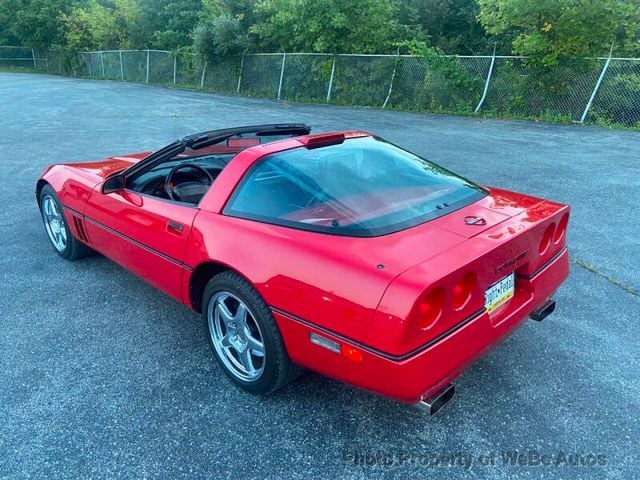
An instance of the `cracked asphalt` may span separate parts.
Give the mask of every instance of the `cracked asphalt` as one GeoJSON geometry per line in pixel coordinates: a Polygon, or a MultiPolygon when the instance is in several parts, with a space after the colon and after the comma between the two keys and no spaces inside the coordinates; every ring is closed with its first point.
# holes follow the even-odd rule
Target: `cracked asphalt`
{"type": "Polygon", "coordinates": [[[0,223],[2,238],[0,305],[0,478],[36,478],[417,478],[639,478],[640,466],[640,295],[640,133],[588,127],[430,115],[230,97],[158,87],[15,73],[0,73],[0,223]],[[55,256],[42,228],[33,192],[37,177],[49,163],[87,160],[159,147],[189,133],[235,125],[278,122],[309,122],[316,131],[365,128],[479,182],[566,202],[573,207],[568,241],[574,261],[570,278],[557,294],[558,310],[542,323],[529,322],[471,367],[456,381],[456,399],[431,420],[418,410],[310,373],[271,397],[257,398],[231,386],[209,352],[202,319],[103,257],[95,256],[72,264],[55,256]],[[523,465],[507,460],[505,451],[525,454],[523,465]]]}

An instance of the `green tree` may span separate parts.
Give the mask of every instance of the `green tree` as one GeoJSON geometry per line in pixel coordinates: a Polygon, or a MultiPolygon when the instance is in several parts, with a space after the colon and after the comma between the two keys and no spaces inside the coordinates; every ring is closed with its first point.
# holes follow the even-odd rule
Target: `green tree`
{"type": "Polygon", "coordinates": [[[0,0],[0,25],[8,30],[3,35],[17,40],[24,45],[36,48],[46,48],[56,45],[63,45],[65,36],[64,25],[60,17],[63,14],[68,14],[78,2],[74,0],[0,0]]]}
{"type": "Polygon", "coordinates": [[[84,0],[82,5],[73,8],[70,13],[61,13],[59,18],[63,24],[64,30],[64,39],[63,46],[69,59],[78,51],[92,49],[128,49],[136,46],[137,31],[136,20],[139,13],[137,0],[116,0],[111,3],[100,3],[96,0],[84,0]]]}
{"type": "Polygon", "coordinates": [[[76,7],[68,14],[62,13],[60,16],[65,28],[65,45],[69,51],[77,51],[85,49],[99,49],[114,48],[118,46],[117,41],[118,37],[115,18],[113,10],[101,5],[95,0],[89,0],[85,6],[80,7],[76,7]]]}
{"type": "Polygon", "coordinates": [[[615,50],[619,55],[628,56],[636,56],[640,55],[640,2],[636,1],[626,1],[621,4],[621,16],[623,19],[616,31],[616,39],[615,50]]]}
{"type": "Polygon", "coordinates": [[[256,0],[202,0],[203,5],[200,16],[201,20],[205,20],[210,19],[224,15],[237,19],[242,30],[247,33],[250,27],[258,21],[258,17],[255,12],[256,0]]]}
{"type": "Polygon", "coordinates": [[[393,44],[396,39],[397,27],[396,19],[397,3],[392,0],[262,0],[257,3],[254,13],[258,19],[250,28],[250,32],[257,38],[257,50],[268,51],[358,53],[380,53],[393,50],[393,44]]]}
{"type": "Polygon", "coordinates": [[[144,40],[141,36],[138,26],[138,22],[140,18],[140,6],[138,0],[115,0],[114,5],[113,14],[115,23],[116,39],[116,44],[118,48],[128,49],[137,48],[144,44],[144,40]]]}
{"type": "Polygon", "coordinates": [[[16,46],[21,44],[21,40],[14,30],[15,17],[15,13],[24,3],[24,1],[18,0],[0,0],[0,45],[12,45],[16,46]]]}
{"type": "Polygon", "coordinates": [[[489,43],[484,31],[477,19],[479,12],[479,7],[476,0],[401,0],[399,9],[398,20],[406,32],[404,37],[409,39],[413,38],[418,41],[422,41],[447,53],[470,54],[483,54],[493,47],[489,43]]]}
{"type": "Polygon", "coordinates": [[[191,34],[197,24],[202,7],[202,0],[145,0],[140,2],[140,13],[138,27],[142,37],[146,39],[144,47],[174,50],[192,44],[191,34]]]}
{"type": "Polygon", "coordinates": [[[512,46],[515,53],[528,56],[527,62],[532,68],[542,69],[556,66],[564,60],[573,57],[589,57],[606,54],[609,47],[619,34],[619,27],[628,21],[627,17],[634,9],[630,8],[630,4],[638,5],[635,0],[478,0],[480,7],[479,19],[487,32],[492,35],[516,34],[512,46]]]}
{"type": "Polygon", "coordinates": [[[194,31],[194,45],[196,52],[208,60],[212,60],[220,56],[239,54],[245,51],[248,46],[248,39],[246,35],[242,30],[238,19],[226,15],[222,15],[201,21],[194,31]]]}

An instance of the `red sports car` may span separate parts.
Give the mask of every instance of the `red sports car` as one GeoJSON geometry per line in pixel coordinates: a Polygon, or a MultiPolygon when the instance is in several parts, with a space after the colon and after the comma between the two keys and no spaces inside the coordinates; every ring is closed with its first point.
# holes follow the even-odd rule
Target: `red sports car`
{"type": "Polygon", "coordinates": [[[452,380],[472,361],[511,332],[528,316],[539,321],[554,310],[553,294],[570,272],[566,240],[569,207],[555,202],[478,185],[371,134],[355,131],[310,135],[310,127],[302,124],[276,124],[225,129],[191,135],[154,152],[125,155],[88,163],[60,164],[49,167],[37,182],[36,195],[48,237],[59,255],[71,261],[97,250],[201,314],[208,325],[213,352],[230,380],[244,389],[263,394],[273,392],[295,377],[304,367],[351,384],[403,401],[420,403],[434,413],[453,396],[452,380]]]}

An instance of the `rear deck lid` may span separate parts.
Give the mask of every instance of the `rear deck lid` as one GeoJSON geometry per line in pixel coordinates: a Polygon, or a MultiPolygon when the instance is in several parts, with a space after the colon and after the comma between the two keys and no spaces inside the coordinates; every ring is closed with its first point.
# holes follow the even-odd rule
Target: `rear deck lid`
{"type": "Polygon", "coordinates": [[[433,221],[438,227],[466,238],[471,238],[500,223],[510,218],[507,214],[496,211],[482,206],[478,203],[474,203],[433,221]]]}

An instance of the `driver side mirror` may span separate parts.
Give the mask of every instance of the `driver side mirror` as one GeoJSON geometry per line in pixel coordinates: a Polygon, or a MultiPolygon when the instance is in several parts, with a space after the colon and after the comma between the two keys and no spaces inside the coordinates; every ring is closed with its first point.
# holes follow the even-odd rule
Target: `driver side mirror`
{"type": "Polygon", "coordinates": [[[104,183],[102,189],[102,193],[105,194],[116,192],[123,190],[125,185],[125,176],[121,174],[117,174],[108,178],[104,183]]]}

